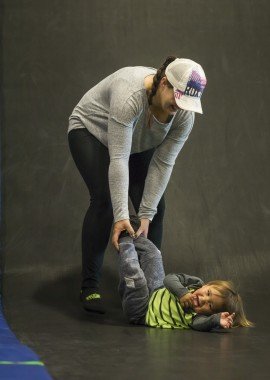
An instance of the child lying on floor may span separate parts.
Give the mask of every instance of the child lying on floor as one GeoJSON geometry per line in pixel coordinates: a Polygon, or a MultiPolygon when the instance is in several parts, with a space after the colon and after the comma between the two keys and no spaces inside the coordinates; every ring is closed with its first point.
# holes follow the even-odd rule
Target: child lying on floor
{"type": "Polygon", "coordinates": [[[119,270],[120,276],[119,291],[122,301],[123,309],[130,323],[139,324],[161,328],[184,329],[190,328],[201,331],[210,331],[219,328],[229,328],[239,326],[248,327],[253,325],[247,319],[244,313],[242,301],[239,295],[234,289],[233,284],[228,281],[212,281],[206,284],[199,278],[181,273],[177,274],[170,274],[165,277],[161,253],[151,241],[141,235],[136,239],[126,236],[122,236],[119,241],[119,270]]]}

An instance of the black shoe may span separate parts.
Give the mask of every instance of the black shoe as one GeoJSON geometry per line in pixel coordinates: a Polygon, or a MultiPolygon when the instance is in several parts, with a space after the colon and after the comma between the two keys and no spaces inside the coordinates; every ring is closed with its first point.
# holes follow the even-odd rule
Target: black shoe
{"type": "Polygon", "coordinates": [[[84,309],[89,312],[99,313],[100,314],[104,314],[105,312],[102,299],[100,293],[96,290],[92,288],[83,288],[85,289],[81,289],[80,298],[81,301],[84,309]]]}

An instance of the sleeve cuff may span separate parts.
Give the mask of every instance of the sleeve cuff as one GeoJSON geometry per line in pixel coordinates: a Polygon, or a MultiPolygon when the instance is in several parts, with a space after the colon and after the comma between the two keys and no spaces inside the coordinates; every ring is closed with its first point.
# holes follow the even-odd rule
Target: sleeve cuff
{"type": "Polygon", "coordinates": [[[146,213],[142,212],[139,211],[138,216],[139,219],[150,219],[148,220],[152,221],[155,215],[155,213],[151,213],[150,215],[150,213],[146,213]]]}
{"type": "Polygon", "coordinates": [[[180,290],[176,292],[176,296],[179,298],[180,298],[189,293],[190,293],[188,289],[184,288],[182,289],[178,289],[180,290]]]}

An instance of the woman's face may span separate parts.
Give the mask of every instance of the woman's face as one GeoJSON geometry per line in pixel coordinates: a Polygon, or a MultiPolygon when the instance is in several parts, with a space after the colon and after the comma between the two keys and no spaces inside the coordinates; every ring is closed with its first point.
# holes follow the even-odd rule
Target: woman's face
{"type": "Polygon", "coordinates": [[[164,112],[165,112],[171,115],[175,114],[179,109],[179,108],[176,103],[174,95],[174,90],[173,88],[168,86],[167,82],[166,77],[163,77],[160,82],[159,90],[160,100],[160,106],[164,112]]]}

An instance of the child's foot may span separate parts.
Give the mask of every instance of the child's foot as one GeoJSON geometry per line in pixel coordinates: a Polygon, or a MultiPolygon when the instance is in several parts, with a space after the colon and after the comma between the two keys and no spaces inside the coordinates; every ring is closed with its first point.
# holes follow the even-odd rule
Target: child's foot
{"type": "Polygon", "coordinates": [[[130,240],[130,241],[134,239],[132,238],[127,230],[123,230],[120,234],[119,236],[119,240],[121,239],[130,240]],[[125,239],[126,238],[128,239],[125,239]]]}
{"type": "Polygon", "coordinates": [[[134,238],[132,238],[129,234],[127,230],[123,231],[122,231],[119,237],[119,244],[122,243],[133,243],[134,238]]]}
{"type": "Polygon", "coordinates": [[[139,218],[135,215],[130,215],[130,223],[133,228],[135,232],[139,229],[141,223],[139,218]]]}
{"type": "Polygon", "coordinates": [[[80,294],[80,299],[82,303],[83,307],[86,311],[91,312],[102,314],[106,313],[105,312],[105,311],[100,293],[96,290],[92,288],[82,288],[80,294]]]}

